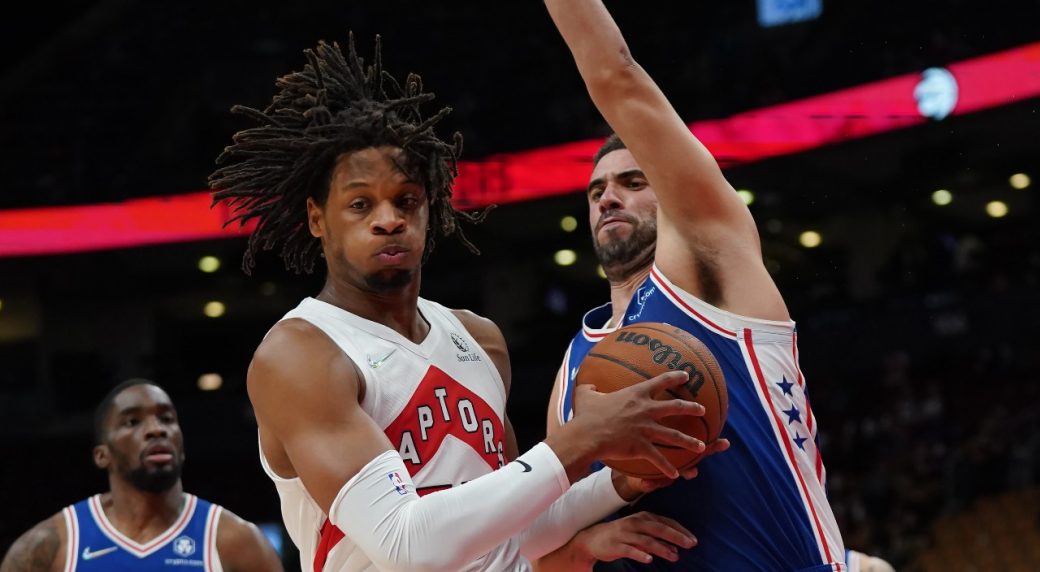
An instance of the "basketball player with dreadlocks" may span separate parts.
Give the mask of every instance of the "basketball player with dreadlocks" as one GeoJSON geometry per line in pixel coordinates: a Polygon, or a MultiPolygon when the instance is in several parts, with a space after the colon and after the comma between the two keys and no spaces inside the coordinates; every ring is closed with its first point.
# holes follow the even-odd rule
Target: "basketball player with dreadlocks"
{"type": "MultiPolygon", "coordinates": [[[[703,415],[703,407],[687,401],[651,399],[657,390],[683,383],[686,374],[673,372],[610,395],[588,390],[578,396],[587,412],[519,457],[505,408],[510,382],[509,361],[502,335],[494,323],[466,311],[452,310],[418,296],[421,264],[432,251],[435,236],[460,235],[457,219],[476,221],[482,217],[456,212],[450,202],[461,138],[450,144],[438,139],[432,128],[449,110],[424,118],[419,106],[433,98],[413,74],[402,85],[382,69],[378,40],[372,66],[358,59],[352,39],[346,57],[335,43],[307,51],[308,65],[278,80],[276,96],[265,110],[234,107],[261,125],[237,133],[210,179],[215,201],[230,200],[238,221],[258,220],[242,264],[248,273],[257,250],[277,248],[289,269],[310,272],[320,255],[328,272],[324,287],[275,324],[255,352],[247,377],[248,392],[258,419],[261,463],[280,495],[285,524],[307,570],[422,570],[427,571],[530,570],[529,562],[563,545],[574,533],[667,481],[634,481],[604,471],[580,480],[591,460],[599,458],[648,458],[673,479],[680,475],[653,447],[652,441],[702,451],[705,444],[656,423],[668,415],[703,415]]],[[[671,521],[646,516],[643,537],[688,547],[696,540],[671,521]]]]}

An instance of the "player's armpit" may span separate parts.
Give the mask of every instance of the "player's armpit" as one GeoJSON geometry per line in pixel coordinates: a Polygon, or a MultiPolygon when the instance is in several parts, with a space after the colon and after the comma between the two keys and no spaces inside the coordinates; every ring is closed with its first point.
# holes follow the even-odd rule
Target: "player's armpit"
{"type": "Polygon", "coordinates": [[[299,476],[310,494],[326,513],[345,483],[370,461],[394,447],[376,424],[361,408],[358,401],[360,378],[355,365],[321,330],[302,320],[286,320],[275,326],[256,351],[247,376],[248,392],[257,416],[262,446],[275,471],[285,476],[299,476]],[[290,465],[293,475],[284,475],[284,465],[290,465]]]}
{"type": "Polygon", "coordinates": [[[64,565],[64,549],[65,540],[63,519],[59,514],[36,525],[16,540],[0,564],[0,572],[47,572],[61,570],[64,565]]]}
{"type": "Polygon", "coordinates": [[[225,509],[221,512],[216,543],[222,567],[225,572],[283,572],[283,566],[272,546],[256,526],[225,509]]]}

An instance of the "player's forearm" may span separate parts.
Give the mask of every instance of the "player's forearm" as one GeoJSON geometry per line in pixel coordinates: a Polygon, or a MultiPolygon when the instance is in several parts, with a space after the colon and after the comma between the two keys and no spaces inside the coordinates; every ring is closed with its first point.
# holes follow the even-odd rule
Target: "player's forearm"
{"type": "Polygon", "coordinates": [[[564,472],[553,452],[543,445],[534,448],[499,470],[450,489],[419,498],[399,455],[390,451],[373,460],[341,490],[330,510],[330,518],[382,571],[454,571],[508,542],[530,524],[569,488],[564,472]]]}
{"type": "Polygon", "coordinates": [[[539,516],[537,520],[524,530],[520,536],[521,554],[533,561],[559,549],[566,544],[581,530],[601,520],[626,505],[628,501],[620,496],[615,486],[611,469],[603,469],[583,479],[576,484],[539,516]]]}
{"type": "Polygon", "coordinates": [[[616,74],[631,71],[635,63],[620,30],[600,0],[544,0],[550,15],[560,33],[575,59],[579,72],[590,88],[602,81],[608,81],[616,74]]]}

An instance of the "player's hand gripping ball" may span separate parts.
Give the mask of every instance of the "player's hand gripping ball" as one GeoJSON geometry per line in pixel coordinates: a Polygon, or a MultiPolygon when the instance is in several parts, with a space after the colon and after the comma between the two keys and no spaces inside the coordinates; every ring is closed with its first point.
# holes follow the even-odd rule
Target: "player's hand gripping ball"
{"type": "MultiPolygon", "coordinates": [[[[668,324],[648,322],[620,328],[593,346],[583,361],[576,376],[576,384],[593,384],[598,391],[605,393],[616,391],[670,371],[686,370],[690,379],[682,386],[662,390],[655,398],[661,400],[678,398],[700,403],[706,410],[702,417],[676,416],[661,418],[661,423],[699,439],[709,446],[719,437],[726,420],[728,408],[728,397],[725,380],[721,368],[713,355],[702,342],[687,332],[668,324]]],[[[627,475],[648,479],[665,478],[655,466],[648,461],[633,459],[604,461],[608,466],[627,475]]],[[[658,450],[681,472],[694,466],[701,460],[704,454],[665,444],[657,444],[658,450]]]]}

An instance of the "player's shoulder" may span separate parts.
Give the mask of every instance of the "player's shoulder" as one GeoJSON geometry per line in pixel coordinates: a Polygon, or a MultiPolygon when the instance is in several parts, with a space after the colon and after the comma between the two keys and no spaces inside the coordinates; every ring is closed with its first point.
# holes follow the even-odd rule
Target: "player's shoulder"
{"type": "Polygon", "coordinates": [[[318,391],[324,391],[332,380],[339,382],[357,380],[356,366],[350,359],[320,328],[302,319],[287,319],[277,323],[270,331],[254,352],[247,374],[247,387],[252,397],[258,391],[273,391],[277,393],[283,390],[289,394],[295,394],[311,388],[318,391]]]}
{"type": "Polygon", "coordinates": [[[467,309],[448,309],[462,324],[466,329],[474,338],[487,337],[495,337],[502,338],[503,335],[500,329],[494,321],[486,317],[480,315],[467,309]]]}
{"type": "Polygon", "coordinates": [[[218,524],[216,542],[217,552],[225,570],[270,570],[281,571],[281,566],[268,541],[256,525],[222,506],[218,524]]]}
{"type": "Polygon", "coordinates": [[[491,354],[498,352],[508,353],[504,335],[496,323],[490,319],[465,309],[450,309],[451,313],[459,320],[470,335],[484,350],[491,354]]]}
{"type": "Polygon", "coordinates": [[[254,352],[252,365],[263,368],[294,369],[302,365],[313,364],[314,360],[342,354],[342,352],[328,336],[318,327],[303,319],[291,318],[279,322],[273,326],[254,352]]]}
{"type": "Polygon", "coordinates": [[[289,318],[277,322],[268,332],[257,348],[254,357],[268,358],[273,353],[278,353],[289,347],[293,350],[313,348],[317,349],[324,345],[321,341],[330,341],[320,328],[306,320],[301,318],[289,318]]]}
{"type": "Polygon", "coordinates": [[[220,506],[221,510],[218,523],[217,538],[218,547],[223,546],[248,549],[257,547],[258,542],[262,537],[258,527],[253,523],[244,519],[226,508],[220,506]]]}
{"type": "Polygon", "coordinates": [[[63,512],[59,512],[40,522],[21,535],[14,543],[3,559],[0,568],[4,571],[25,571],[40,572],[61,569],[64,559],[66,538],[63,512]]]}

